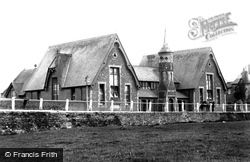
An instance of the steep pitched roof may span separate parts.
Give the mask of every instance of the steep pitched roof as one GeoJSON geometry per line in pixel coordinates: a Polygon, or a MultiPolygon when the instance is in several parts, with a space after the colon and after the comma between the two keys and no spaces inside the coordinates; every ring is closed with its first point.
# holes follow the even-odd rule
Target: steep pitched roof
{"type": "Polygon", "coordinates": [[[34,70],[34,69],[25,69],[21,71],[18,75],[12,82],[9,86],[3,93],[4,96],[8,96],[7,95],[13,86],[15,92],[16,92],[17,95],[24,95],[25,93],[23,89],[26,83],[27,83],[31,76],[34,70]]]}
{"type": "Polygon", "coordinates": [[[18,94],[16,95],[24,95],[24,91],[23,89],[25,85],[28,81],[33,73],[34,69],[24,69],[24,70],[20,72],[18,76],[16,77],[12,83],[16,93],[18,94]]]}
{"type": "MultiPolygon", "coordinates": [[[[63,55],[66,56],[68,55],[64,61],[63,65],[57,65],[62,66],[61,73],[61,88],[80,86],[85,86],[86,84],[85,78],[88,76],[88,81],[87,85],[91,85],[94,81],[103,64],[108,57],[107,57],[111,49],[116,41],[120,41],[116,33],[108,35],[92,38],[82,40],[68,43],[61,44],[49,47],[47,52],[25,88],[26,91],[44,89],[48,75],[48,69],[55,66],[54,64],[56,64],[54,60],[58,57],[63,55]]],[[[128,66],[130,66],[128,59],[125,53],[124,53],[128,66]]],[[[133,74],[133,67],[129,69],[131,70],[133,74]]]]}
{"type": "MultiPolygon", "coordinates": [[[[223,77],[218,65],[211,48],[210,47],[206,47],[204,48],[191,49],[189,50],[175,51],[173,55],[174,57],[174,64],[173,62],[174,70],[174,74],[180,83],[179,89],[190,89],[195,88],[198,86],[202,72],[205,68],[206,64],[210,57],[209,57],[211,54],[216,66],[219,74],[222,79],[223,84],[225,89],[226,89],[226,84],[223,77]]],[[[142,58],[142,60],[139,66],[150,67],[157,67],[158,69],[159,56],[157,55],[147,55],[142,58]]]]}

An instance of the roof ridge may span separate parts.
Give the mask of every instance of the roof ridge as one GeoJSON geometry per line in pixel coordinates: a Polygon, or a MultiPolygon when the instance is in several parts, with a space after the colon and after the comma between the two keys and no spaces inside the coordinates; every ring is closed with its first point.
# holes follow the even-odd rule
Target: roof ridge
{"type": "Polygon", "coordinates": [[[175,54],[175,52],[182,53],[191,52],[195,51],[204,50],[210,50],[213,48],[209,47],[202,47],[198,48],[194,48],[190,49],[180,50],[174,51],[175,54]]]}
{"type": "Polygon", "coordinates": [[[50,46],[49,45],[49,49],[50,49],[66,46],[71,46],[75,44],[79,44],[84,42],[93,40],[102,38],[112,36],[117,36],[117,34],[115,33],[111,34],[109,34],[100,36],[92,37],[84,39],[74,41],[63,43],[50,46]]]}
{"type": "MultiPolygon", "coordinates": [[[[190,49],[178,50],[172,52],[176,53],[174,52],[183,53],[191,52],[195,51],[204,50],[208,49],[206,50],[212,50],[212,47],[208,46],[206,47],[194,48],[190,49]]],[[[156,56],[159,54],[145,54],[147,55],[143,55],[142,57],[146,57],[152,55],[156,56]]]]}

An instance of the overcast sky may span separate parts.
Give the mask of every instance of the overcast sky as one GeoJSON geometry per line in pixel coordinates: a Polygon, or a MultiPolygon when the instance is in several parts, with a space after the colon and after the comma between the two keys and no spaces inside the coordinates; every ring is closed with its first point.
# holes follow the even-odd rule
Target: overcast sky
{"type": "Polygon", "coordinates": [[[143,55],[157,53],[163,44],[164,30],[166,26],[166,40],[171,50],[179,50],[211,46],[224,77],[226,81],[234,80],[240,73],[245,65],[250,64],[250,54],[248,50],[250,31],[250,25],[249,18],[250,12],[247,0],[236,1],[222,0],[218,1],[214,0],[208,0],[204,1],[196,0],[183,1],[137,0],[130,1],[108,0],[99,1],[93,0],[86,1],[80,0],[43,0],[39,1],[29,0],[9,0],[0,2],[0,42],[1,46],[0,71],[0,92],[2,92],[18,74],[21,70],[32,68],[39,63],[49,46],[62,43],[98,36],[114,33],[117,33],[128,56],[133,65],[138,65],[143,55]],[[231,12],[230,19],[237,24],[234,33],[221,36],[214,40],[206,41],[203,39],[192,40],[188,38],[188,32],[190,29],[188,22],[191,18],[202,17],[206,19],[226,12],[231,12]]]}

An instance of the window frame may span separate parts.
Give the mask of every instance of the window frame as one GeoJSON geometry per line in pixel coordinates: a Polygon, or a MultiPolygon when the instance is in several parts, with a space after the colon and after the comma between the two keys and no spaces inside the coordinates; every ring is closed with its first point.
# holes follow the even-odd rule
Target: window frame
{"type": "Polygon", "coordinates": [[[76,89],[77,88],[73,87],[71,89],[71,100],[76,100],[76,89]]]}
{"type": "Polygon", "coordinates": [[[125,105],[130,105],[131,101],[132,97],[131,99],[132,90],[131,85],[130,83],[125,83],[124,88],[124,95],[125,105]],[[127,97],[125,96],[127,96],[126,91],[125,92],[127,85],[129,88],[129,95],[128,93],[129,97],[129,101],[127,101],[127,97]]]}
{"type": "Polygon", "coordinates": [[[206,99],[209,100],[213,101],[214,97],[214,73],[206,73],[206,99]],[[212,80],[211,83],[212,81],[211,86],[212,86],[211,89],[207,89],[209,88],[208,80],[208,76],[213,76],[211,77],[212,79],[212,80]],[[211,96],[213,97],[209,98],[209,91],[211,91],[211,96]]]}
{"type": "Polygon", "coordinates": [[[216,104],[221,104],[221,87],[216,87],[216,104]],[[218,90],[219,90],[219,93],[220,95],[218,96],[218,90]],[[219,100],[218,100],[219,97],[219,100]],[[220,101],[218,102],[218,101],[220,101]]]}
{"type": "Polygon", "coordinates": [[[51,86],[52,90],[52,100],[58,100],[59,96],[59,85],[57,77],[52,77],[52,88],[51,86]],[[55,80],[56,78],[56,85],[55,83],[56,87],[55,85],[56,88],[54,88],[54,84],[53,80],[55,80]],[[53,93],[56,92],[55,94],[53,93]]]}
{"type": "Polygon", "coordinates": [[[106,82],[98,82],[98,105],[101,106],[105,106],[106,104],[106,82]],[[100,94],[100,85],[104,85],[104,94],[103,92],[104,97],[104,101],[101,101],[100,94]]]}
{"type": "Polygon", "coordinates": [[[117,65],[109,65],[109,100],[113,99],[114,100],[120,100],[121,96],[121,66],[117,65]],[[111,91],[112,91],[111,85],[112,87],[110,80],[111,82],[111,76],[110,69],[112,68],[118,68],[118,73],[119,71],[118,78],[118,86],[117,84],[118,90],[118,97],[112,97],[111,91]]]}
{"type": "Polygon", "coordinates": [[[204,95],[205,97],[204,92],[204,87],[203,86],[199,86],[198,88],[199,90],[199,94],[198,92],[199,96],[199,103],[201,103],[206,100],[203,99],[205,99],[204,95]],[[200,91],[202,88],[202,96],[203,100],[201,102],[201,94],[200,96],[201,92],[200,91]]]}

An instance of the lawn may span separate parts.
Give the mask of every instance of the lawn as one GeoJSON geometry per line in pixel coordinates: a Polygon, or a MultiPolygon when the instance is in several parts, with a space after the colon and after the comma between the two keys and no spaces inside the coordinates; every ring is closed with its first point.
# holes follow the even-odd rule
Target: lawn
{"type": "Polygon", "coordinates": [[[97,127],[86,127],[58,130],[43,131],[34,133],[16,135],[0,136],[0,148],[7,147],[53,147],[64,148],[64,161],[70,161],[74,162],[81,161],[162,161],[244,161],[250,161],[250,121],[245,121],[241,122],[228,122],[224,123],[220,122],[212,123],[188,123],[170,124],[162,126],[156,126],[148,127],[144,126],[122,127],[117,126],[97,127]]]}

